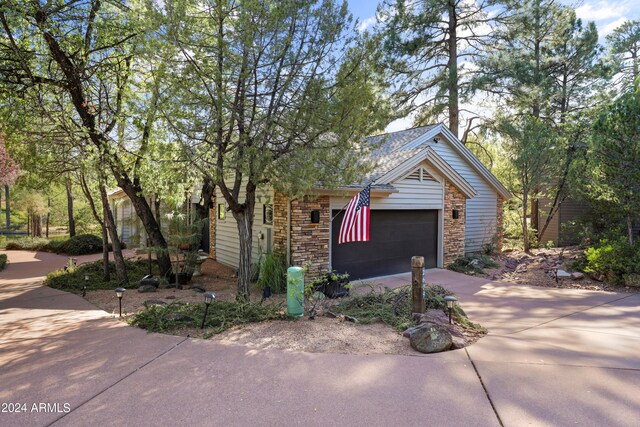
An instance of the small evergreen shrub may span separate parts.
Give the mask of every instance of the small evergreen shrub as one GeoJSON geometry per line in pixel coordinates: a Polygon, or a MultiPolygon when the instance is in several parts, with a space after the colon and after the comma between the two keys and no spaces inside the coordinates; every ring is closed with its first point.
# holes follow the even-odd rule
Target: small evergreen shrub
{"type": "Polygon", "coordinates": [[[457,272],[467,274],[471,273],[476,274],[484,274],[484,268],[495,268],[499,265],[487,256],[483,255],[476,255],[472,256],[466,255],[455,259],[451,264],[447,265],[447,269],[457,272]]]}
{"type": "MultiPolygon", "coordinates": [[[[236,325],[261,322],[269,320],[287,320],[286,315],[280,304],[262,304],[253,302],[221,301],[214,301],[208,311],[205,327],[210,328],[208,332],[215,334],[220,333],[236,325]]],[[[199,328],[202,322],[204,311],[204,303],[192,304],[179,302],[163,306],[150,306],[132,316],[129,324],[145,329],[150,332],[169,332],[187,327],[199,328]],[[176,320],[176,314],[184,315],[181,320],[176,320]]]]}
{"type": "MultiPolygon", "coordinates": [[[[412,316],[411,297],[411,284],[393,289],[388,289],[381,293],[373,291],[367,294],[350,297],[331,307],[331,311],[356,318],[359,323],[366,324],[377,322],[382,322],[398,331],[402,331],[416,324],[412,316]]],[[[443,297],[448,295],[455,296],[452,292],[439,285],[427,285],[425,289],[425,301],[427,309],[441,309],[446,311],[446,303],[443,297]]],[[[480,326],[468,320],[468,319],[457,303],[452,311],[452,315],[463,327],[483,332],[487,331],[480,326]]]]}
{"type": "MultiPolygon", "coordinates": [[[[87,290],[110,289],[114,289],[120,286],[125,286],[138,287],[138,281],[148,274],[148,260],[125,260],[125,264],[130,284],[128,285],[122,284],[117,281],[114,262],[109,262],[110,277],[110,281],[106,282],[103,279],[103,266],[102,261],[98,261],[91,263],[81,264],[80,266],[73,268],[60,269],[48,274],[45,283],[48,286],[57,289],[74,293],[81,293],[84,286],[87,285],[87,290]],[[85,275],[89,275],[89,281],[85,281],[85,275]]],[[[159,271],[155,262],[152,262],[152,273],[158,275],[159,271]]]]}
{"type": "Polygon", "coordinates": [[[587,249],[584,254],[584,260],[575,264],[577,265],[584,266],[583,270],[588,273],[604,275],[607,280],[615,284],[624,284],[625,278],[631,275],[640,274],[640,243],[636,242],[635,246],[630,246],[626,238],[622,237],[617,239],[604,239],[600,241],[595,245],[587,249]]]}
{"type": "Polygon", "coordinates": [[[60,244],[56,244],[53,251],[70,255],[83,255],[103,252],[102,251],[103,242],[101,238],[91,234],[80,234],[82,235],[77,235],[65,241],[60,244]]]}
{"type": "Polygon", "coordinates": [[[5,254],[0,254],[0,271],[4,270],[8,261],[7,255],[5,254]]]}

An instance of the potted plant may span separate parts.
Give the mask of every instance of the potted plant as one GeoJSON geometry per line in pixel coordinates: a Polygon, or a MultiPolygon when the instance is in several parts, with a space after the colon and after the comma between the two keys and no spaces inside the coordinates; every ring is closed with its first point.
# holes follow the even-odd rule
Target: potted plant
{"type": "Polygon", "coordinates": [[[313,281],[313,287],[314,291],[321,292],[329,298],[337,298],[347,296],[349,295],[349,275],[346,273],[340,274],[335,271],[332,271],[321,275],[313,281]]]}
{"type": "Polygon", "coordinates": [[[172,253],[172,257],[174,262],[173,271],[169,278],[170,282],[175,283],[175,286],[180,289],[190,281],[197,263],[198,253],[195,249],[200,241],[201,236],[202,224],[198,221],[190,223],[184,214],[172,214],[170,217],[169,236],[168,240],[170,245],[169,249],[172,253]]]}

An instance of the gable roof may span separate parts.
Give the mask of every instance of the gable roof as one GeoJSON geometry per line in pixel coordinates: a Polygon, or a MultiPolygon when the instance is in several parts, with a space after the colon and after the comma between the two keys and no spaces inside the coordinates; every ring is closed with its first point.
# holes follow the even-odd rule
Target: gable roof
{"type": "Polygon", "coordinates": [[[367,177],[367,181],[372,182],[374,187],[390,185],[392,180],[396,179],[411,168],[426,160],[430,163],[468,197],[472,197],[478,193],[460,174],[430,147],[436,137],[445,138],[457,154],[468,163],[472,170],[479,174],[496,192],[506,199],[510,198],[511,194],[500,182],[461,141],[451,133],[447,127],[442,124],[435,124],[366,138],[366,142],[372,145],[382,144],[372,152],[371,160],[377,164],[372,173],[367,177]]]}

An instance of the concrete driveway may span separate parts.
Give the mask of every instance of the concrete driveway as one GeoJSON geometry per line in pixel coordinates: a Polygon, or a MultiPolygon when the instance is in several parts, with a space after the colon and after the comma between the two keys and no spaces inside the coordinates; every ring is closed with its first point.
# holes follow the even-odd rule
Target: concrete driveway
{"type": "MultiPolygon", "coordinates": [[[[428,283],[439,283],[456,292],[469,318],[491,329],[489,335],[467,349],[433,355],[411,356],[317,354],[255,349],[150,333],[126,326],[77,296],[40,286],[43,274],[66,263],[66,257],[40,253],[8,252],[11,263],[0,275],[0,426],[109,424],[114,425],[302,425],[401,426],[410,425],[493,426],[550,425],[637,426],[640,415],[640,295],[535,288],[493,283],[443,270],[428,270],[428,283]]],[[[408,274],[377,280],[388,287],[408,283],[408,274]]]]}

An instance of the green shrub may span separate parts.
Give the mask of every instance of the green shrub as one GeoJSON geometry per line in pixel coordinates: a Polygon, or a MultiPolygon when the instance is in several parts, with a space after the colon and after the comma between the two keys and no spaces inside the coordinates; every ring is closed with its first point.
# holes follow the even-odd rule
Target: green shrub
{"type": "Polygon", "coordinates": [[[287,271],[286,262],[283,256],[277,253],[266,253],[262,259],[259,266],[259,271],[257,283],[263,289],[268,286],[270,287],[272,292],[280,294],[286,292],[286,281],[287,271]]]}
{"type": "MultiPolygon", "coordinates": [[[[92,263],[83,264],[75,268],[60,269],[48,274],[44,284],[53,288],[75,293],[82,293],[83,286],[87,284],[87,290],[110,289],[114,289],[121,285],[117,280],[115,273],[115,263],[109,262],[110,276],[111,281],[105,282],[103,279],[103,266],[102,261],[97,261],[92,263]],[[89,281],[85,281],[85,275],[89,275],[89,281]]],[[[132,287],[138,287],[137,282],[148,273],[148,262],[145,260],[139,260],[135,261],[125,260],[125,264],[129,280],[132,287]]],[[[159,271],[155,262],[152,262],[152,273],[158,275],[159,271]]]]}
{"type": "Polygon", "coordinates": [[[615,284],[624,284],[625,276],[637,274],[640,274],[640,243],[637,242],[633,247],[629,245],[625,237],[621,237],[614,240],[606,239],[602,240],[585,251],[583,264],[585,272],[589,273],[602,274],[610,281],[615,284]]]}
{"type": "Polygon", "coordinates": [[[451,263],[446,268],[456,272],[467,274],[471,273],[478,274],[484,274],[484,268],[495,268],[499,266],[490,258],[484,255],[465,255],[465,256],[457,258],[451,263]]]}
{"type": "Polygon", "coordinates": [[[402,331],[415,324],[415,322],[412,318],[411,305],[411,289],[409,285],[394,289],[388,289],[381,293],[373,291],[363,295],[357,295],[341,301],[338,304],[331,307],[331,311],[356,318],[361,324],[368,324],[378,322],[382,322],[398,331],[402,331]]]}
{"type": "Polygon", "coordinates": [[[51,250],[60,253],[64,253],[70,255],[83,255],[103,252],[102,251],[103,242],[101,238],[91,234],[80,234],[82,235],[77,235],[61,243],[55,243],[51,250]]]}
{"type": "MultiPolygon", "coordinates": [[[[252,302],[248,303],[232,301],[214,301],[208,311],[205,327],[212,328],[207,332],[214,333],[220,333],[236,325],[260,322],[270,320],[283,320],[287,318],[280,304],[261,304],[252,302]]],[[[129,324],[145,329],[150,332],[168,332],[186,327],[197,328],[201,326],[204,313],[204,304],[190,304],[178,302],[164,306],[150,306],[132,316],[129,324]],[[174,314],[181,314],[187,316],[186,320],[175,320],[170,316],[174,314]]]]}
{"type": "MultiPolygon", "coordinates": [[[[361,324],[368,324],[378,322],[382,322],[398,331],[402,331],[416,324],[412,317],[411,285],[386,290],[382,293],[372,291],[363,295],[357,295],[343,300],[339,303],[331,307],[331,311],[356,318],[361,324]]],[[[427,285],[425,289],[425,301],[427,309],[446,309],[446,303],[443,297],[448,295],[455,296],[452,292],[439,285],[427,285]]],[[[480,326],[469,321],[457,303],[451,315],[464,327],[483,332],[487,331],[480,326]]]]}
{"type": "Polygon", "coordinates": [[[6,250],[16,250],[45,251],[59,254],[76,255],[82,255],[102,252],[102,239],[92,234],[81,234],[68,239],[54,238],[50,239],[34,237],[27,237],[8,241],[6,245],[6,250]]]}
{"type": "Polygon", "coordinates": [[[0,254],[0,271],[4,270],[8,261],[7,255],[5,254],[0,254]]]}
{"type": "Polygon", "coordinates": [[[44,250],[50,242],[48,239],[35,237],[24,237],[26,238],[13,239],[8,241],[6,245],[6,250],[17,250],[40,251],[44,250]]]}

